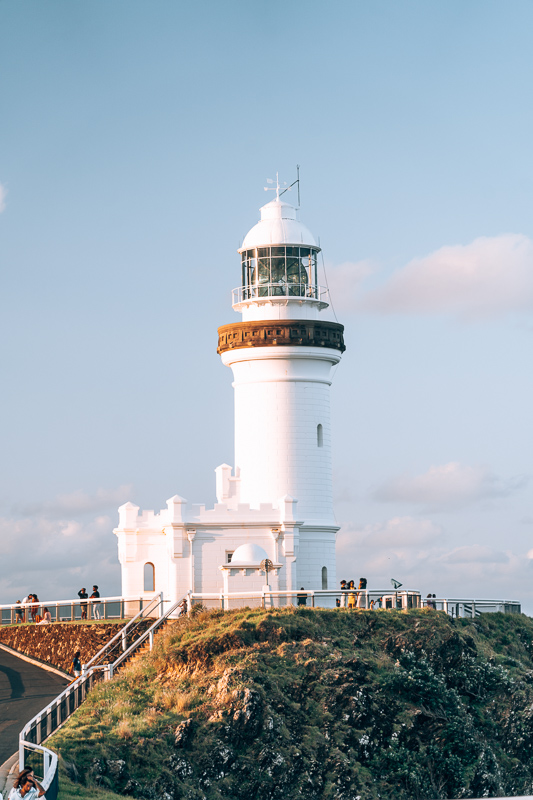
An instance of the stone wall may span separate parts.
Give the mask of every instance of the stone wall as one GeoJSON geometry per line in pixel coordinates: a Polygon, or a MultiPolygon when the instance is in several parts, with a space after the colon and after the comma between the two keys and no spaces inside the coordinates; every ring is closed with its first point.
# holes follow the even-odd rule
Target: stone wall
{"type": "MultiPolygon", "coordinates": [[[[70,673],[73,654],[80,649],[82,663],[86,663],[119,631],[124,627],[123,623],[63,623],[43,625],[25,624],[0,628],[0,642],[20,652],[66,671],[70,673]]],[[[147,620],[142,623],[141,630],[145,630],[153,620],[147,620]]]]}

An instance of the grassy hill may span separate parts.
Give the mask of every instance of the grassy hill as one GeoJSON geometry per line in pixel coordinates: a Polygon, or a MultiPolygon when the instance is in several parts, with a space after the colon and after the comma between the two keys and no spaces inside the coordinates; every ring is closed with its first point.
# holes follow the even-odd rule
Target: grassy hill
{"type": "Polygon", "coordinates": [[[80,786],[78,797],[91,787],[150,800],[255,800],[349,800],[478,797],[533,794],[533,621],[522,615],[486,614],[474,620],[453,620],[440,611],[355,611],[288,608],[270,611],[245,609],[232,612],[204,612],[189,620],[177,621],[158,637],[154,650],[127,666],[114,681],[97,687],[79,712],[51,739],[51,746],[60,751],[67,775],[80,786]]]}

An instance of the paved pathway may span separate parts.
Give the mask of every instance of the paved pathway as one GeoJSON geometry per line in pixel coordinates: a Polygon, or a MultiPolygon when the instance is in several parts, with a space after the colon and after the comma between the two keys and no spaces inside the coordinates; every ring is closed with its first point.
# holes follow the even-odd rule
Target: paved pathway
{"type": "Polygon", "coordinates": [[[0,649],[0,765],[18,749],[18,737],[21,730],[30,719],[56,697],[68,683],[67,679],[28,662],[0,649]]]}

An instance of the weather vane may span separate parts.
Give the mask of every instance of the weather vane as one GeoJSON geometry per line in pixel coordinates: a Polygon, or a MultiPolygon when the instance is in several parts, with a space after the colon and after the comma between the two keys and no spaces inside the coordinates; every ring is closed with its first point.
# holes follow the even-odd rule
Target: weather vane
{"type": "MultiPolygon", "coordinates": [[[[280,186],[279,179],[279,175],[276,171],[276,181],[275,181],[276,185],[272,186],[264,187],[265,192],[270,190],[276,191],[276,199],[279,200],[280,194],[280,186]]],[[[273,184],[275,180],[267,178],[267,183],[273,184]]],[[[286,181],[282,186],[286,187],[286,181]]],[[[288,189],[283,189],[282,193],[288,189]]]]}
{"type": "MultiPolygon", "coordinates": [[[[264,187],[264,191],[276,191],[276,199],[278,200],[285,192],[290,191],[293,186],[298,185],[298,208],[300,205],[300,184],[299,171],[300,167],[297,164],[297,179],[292,183],[288,187],[285,181],[281,187],[280,185],[279,178],[279,174],[280,173],[276,172],[275,186],[270,186],[264,187]]],[[[267,180],[267,184],[274,184],[274,180],[269,178],[267,180]]]]}

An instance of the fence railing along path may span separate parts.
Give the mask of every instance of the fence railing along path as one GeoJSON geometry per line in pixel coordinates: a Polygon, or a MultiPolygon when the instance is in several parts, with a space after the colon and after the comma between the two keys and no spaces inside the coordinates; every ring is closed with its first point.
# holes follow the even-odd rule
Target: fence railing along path
{"type": "Polygon", "coordinates": [[[57,731],[82,704],[93,687],[101,681],[112,678],[116,670],[125,663],[147,642],[152,650],[155,632],[171,617],[178,615],[180,604],[187,595],[183,596],[165,612],[163,608],[164,601],[162,593],[147,604],[86,664],[82,666],[82,675],[76,679],[56,698],[26,724],[19,736],[19,770],[31,765],[38,776],[42,776],[42,784],[48,800],[56,800],[58,791],[58,755],[43,744],[53,733],[57,731]],[[145,620],[155,616],[155,621],[146,629],[145,620]]]}
{"type": "Polygon", "coordinates": [[[379,589],[313,590],[272,590],[266,588],[260,591],[236,593],[227,593],[223,591],[207,593],[187,592],[192,605],[201,604],[208,608],[221,608],[227,610],[247,605],[273,608],[291,605],[332,608],[386,609],[406,610],[413,608],[427,608],[443,611],[454,617],[475,617],[482,613],[494,612],[511,613],[520,613],[521,605],[517,600],[498,599],[439,597],[421,597],[419,592],[401,590],[379,589]]]}
{"type": "Polygon", "coordinates": [[[133,616],[137,611],[141,611],[148,602],[145,597],[140,596],[134,597],[112,596],[95,599],[90,598],[83,600],[78,598],[61,600],[57,599],[25,603],[17,603],[0,605],[0,625],[9,625],[26,622],[33,622],[35,615],[43,616],[43,611],[46,607],[51,615],[52,622],[84,621],[85,619],[102,620],[122,619],[133,616]]]}

